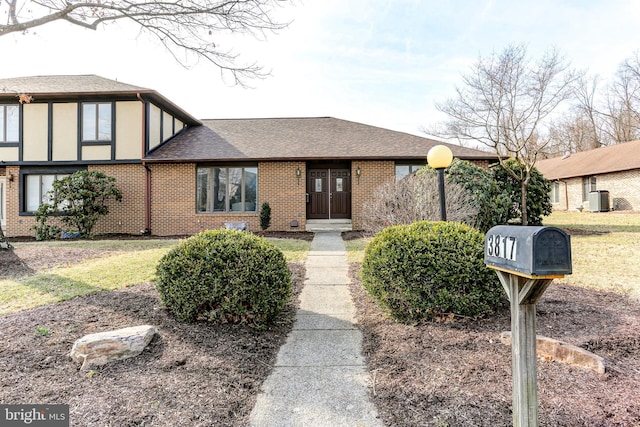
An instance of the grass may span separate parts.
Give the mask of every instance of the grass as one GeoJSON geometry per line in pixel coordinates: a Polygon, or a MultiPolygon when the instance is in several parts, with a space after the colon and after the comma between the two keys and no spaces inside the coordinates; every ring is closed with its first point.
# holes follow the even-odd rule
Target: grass
{"type": "MultiPolygon", "coordinates": [[[[573,285],[598,290],[627,294],[640,299],[640,266],[636,254],[640,253],[640,214],[610,212],[604,213],[555,212],[544,219],[544,224],[587,233],[600,232],[605,234],[581,235],[575,232],[571,237],[573,274],[557,280],[573,285]]],[[[346,242],[349,262],[363,262],[365,248],[370,239],[363,238],[346,242]]]]}
{"type": "Polygon", "coordinates": [[[568,229],[587,231],[612,232],[625,232],[640,233],[640,214],[630,213],[606,212],[599,213],[583,212],[555,212],[543,219],[543,224],[568,229]]]}
{"type": "Polygon", "coordinates": [[[640,250],[640,214],[608,212],[602,213],[555,212],[544,219],[544,224],[572,230],[578,230],[584,232],[601,232],[606,234],[581,235],[575,232],[571,237],[573,265],[573,274],[565,277],[562,281],[574,285],[600,290],[612,291],[631,295],[640,299],[640,264],[637,260],[636,255],[640,250]]]}
{"type": "MultiPolygon", "coordinates": [[[[16,247],[36,245],[54,248],[59,247],[72,247],[113,251],[113,254],[103,257],[89,260],[67,267],[58,267],[21,278],[0,280],[0,315],[47,304],[66,300],[92,293],[119,289],[154,280],[156,266],[161,257],[177,244],[179,240],[94,240],[96,241],[46,242],[17,242],[16,247]]],[[[311,242],[291,239],[268,239],[268,240],[282,250],[288,262],[300,262],[305,259],[311,242]]]]}

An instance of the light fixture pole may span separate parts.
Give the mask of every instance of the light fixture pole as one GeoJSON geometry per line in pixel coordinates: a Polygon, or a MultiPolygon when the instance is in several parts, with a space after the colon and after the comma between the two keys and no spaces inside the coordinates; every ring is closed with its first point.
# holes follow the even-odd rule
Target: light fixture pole
{"type": "Polygon", "coordinates": [[[437,171],[438,175],[441,220],[446,222],[446,206],[444,180],[444,171],[451,163],[453,159],[453,155],[450,149],[444,145],[436,145],[430,149],[427,155],[427,161],[430,166],[437,171]]]}

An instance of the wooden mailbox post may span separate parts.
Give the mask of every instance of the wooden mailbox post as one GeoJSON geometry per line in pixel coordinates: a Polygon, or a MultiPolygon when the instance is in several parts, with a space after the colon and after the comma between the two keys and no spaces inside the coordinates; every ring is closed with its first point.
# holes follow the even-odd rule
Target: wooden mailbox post
{"type": "Polygon", "coordinates": [[[507,294],[510,304],[511,312],[513,408],[513,425],[519,427],[538,427],[536,336],[536,303],[552,281],[572,272],[570,236],[558,228],[535,226],[496,226],[489,230],[485,239],[485,264],[495,270],[507,294]]]}

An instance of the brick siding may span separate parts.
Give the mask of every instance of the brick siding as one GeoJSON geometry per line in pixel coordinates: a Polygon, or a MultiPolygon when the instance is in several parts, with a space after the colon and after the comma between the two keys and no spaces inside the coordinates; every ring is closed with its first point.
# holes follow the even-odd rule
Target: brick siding
{"type": "MultiPolygon", "coordinates": [[[[272,214],[270,231],[304,231],[306,226],[306,161],[275,161],[258,163],[258,204],[256,213],[196,213],[196,163],[151,164],[151,233],[158,236],[191,235],[207,229],[221,228],[227,222],[246,222],[250,231],[260,231],[259,211],[263,202],[269,202],[272,214]],[[298,227],[292,227],[292,221],[297,221],[298,227]],[[295,176],[298,168],[302,176],[295,176]]],[[[98,170],[114,177],[123,195],[122,202],[110,201],[110,215],[98,220],[94,233],[113,233],[140,234],[145,227],[146,173],[144,165],[120,165],[90,165],[88,170],[98,170]]],[[[352,225],[354,230],[362,229],[362,207],[377,187],[395,176],[395,160],[380,161],[352,161],[352,225]],[[360,177],[355,173],[360,168],[360,177]]],[[[36,224],[33,216],[18,216],[19,208],[19,166],[8,166],[5,173],[16,176],[13,182],[7,181],[7,235],[12,237],[19,236],[34,236],[34,231],[29,228],[36,224]]],[[[576,188],[581,191],[580,182],[576,188]]]]}
{"type": "MultiPolygon", "coordinates": [[[[616,210],[631,210],[636,211],[640,210],[640,169],[627,171],[598,175],[596,177],[596,189],[609,191],[609,198],[610,208],[616,210]]],[[[583,201],[583,181],[581,177],[578,178],[572,178],[560,181],[560,192],[559,203],[553,205],[553,210],[569,210],[574,211],[581,207],[586,211],[589,211],[589,205],[588,201],[583,201]]]]}

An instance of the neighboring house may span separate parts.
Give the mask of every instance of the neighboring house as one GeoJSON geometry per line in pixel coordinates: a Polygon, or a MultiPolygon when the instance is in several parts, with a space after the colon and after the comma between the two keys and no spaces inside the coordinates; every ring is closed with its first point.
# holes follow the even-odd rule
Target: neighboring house
{"type": "MultiPolygon", "coordinates": [[[[243,222],[252,230],[259,230],[259,211],[263,202],[269,202],[272,210],[271,231],[305,230],[308,220],[339,220],[357,229],[361,228],[363,204],[380,184],[396,176],[406,175],[423,166],[429,149],[440,142],[404,133],[333,118],[308,118],[197,120],[155,91],[94,76],[43,76],[0,80],[0,182],[2,210],[8,236],[33,235],[34,211],[44,201],[54,179],[82,169],[99,170],[115,178],[123,194],[122,202],[112,202],[110,214],[97,223],[95,232],[139,234],[145,230],[154,235],[190,235],[209,228],[218,228],[229,222],[243,222]],[[21,94],[32,96],[30,103],[18,103],[21,94]]],[[[496,156],[482,151],[449,145],[455,157],[470,160],[486,167],[496,156]]]]}
{"type": "Polygon", "coordinates": [[[536,167],[546,178],[552,181],[552,189],[551,198],[554,210],[578,210],[593,211],[616,210],[640,210],[640,140],[638,140],[555,158],[538,161],[536,167]],[[591,194],[596,191],[600,194],[591,194]]]}

